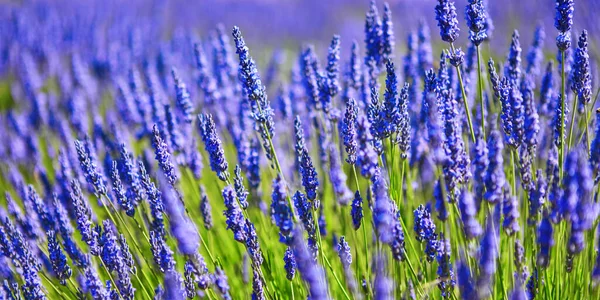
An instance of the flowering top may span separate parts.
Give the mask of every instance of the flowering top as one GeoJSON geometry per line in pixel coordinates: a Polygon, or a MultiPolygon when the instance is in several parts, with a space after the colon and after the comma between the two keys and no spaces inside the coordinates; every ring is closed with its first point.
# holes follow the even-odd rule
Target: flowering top
{"type": "Polygon", "coordinates": [[[456,9],[454,2],[449,0],[438,0],[438,3],[435,8],[436,19],[438,22],[438,26],[440,29],[440,34],[443,41],[450,43],[454,42],[458,36],[460,30],[458,26],[458,22],[457,18],[456,9]]]}
{"type": "Polygon", "coordinates": [[[354,229],[357,230],[359,229],[362,221],[363,215],[363,200],[361,196],[359,191],[356,191],[352,202],[352,206],[351,213],[354,229]]]}
{"type": "Polygon", "coordinates": [[[502,153],[504,146],[499,131],[493,129],[488,137],[488,153],[489,165],[485,177],[486,193],[484,194],[484,198],[491,203],[498,203],[502,196],[502,188],[504,187],[506,180],[504,172],[503,158],[502,153]]]}
{"type": "Polygon", "coordinates": [[[244,229],[245,225],[245,219],[243,213],[238,204],[236,198],[235,192],[231,186],[226,186],[222,192],[226,209],[224,212],[224,214],[227,219],[227,229],[231,229],[234,234],[234,239],[239,242],[243,243],[246,241],[247,237],[246,233],[244,229]]]}
{"type": "Polygon", "coordinates": [[[168,146],[161,137],[160,132],[156,123],[153,127],[153,135],[152,144],[155,150],[155,157],[157,161],[168,181],[174,187],[178,180],[178,176],[172,163],[170,158],[171,154],[169,152],[168,146]]]}
{"type": "Polygon", "coordinates": [[[266,93],[265,88],[262,84],[256,65],[249,53],[249,50],[245,43],[240,30],[237,26],[234,26],[232,33],[236,46],[236,52],[239,56],[240,63],[239,70],[239,76],[245,91],[251,101],[258,101],[262,103],[266,101],[266,93]]]}
{"type": "Polygon", "coordinates": [[[375,0],[370,1],[370,10],[367,12],[365,22],[365,37],[366,51],[365,64],[370,60],[374,60],[377,66],[382,62],[383,46],[383,35],[382,24],[376,5],[375,0]]]}
{"type": "Polygon", "coordinates": [[[340,92],[339,73],[340,47],[340,35],[334,35],[328,50],[328,56],[326,70],[326,75],[324,78],[322,87],[320,87],[321,91],[321,100],[323,108],[326,113],[329,113],[332,108],[332,99],[340,92]]]}
{"type": "Polygon", "coordinates": [[[366,116],[362,115],[358,117],[357,126],[357,134],[359,142],[359,149],[357,157],[357,164],[361,169],[361,173],[363,176],[370,177],[374,176],[378,168],[378,157],[376,152],[373,146],[373,138],[371,134],[370,128],[371,126],[366,116]]]}
{"type": "Polygon", "coordinates": [[[579,109],[582,113],[585,105],[590,103],[592,94],[591,85],[591,81],[590,60],[588,52],[588,37],[587,30],[583,30],[578,42],[578,47],[575,51],[575,55],[572,72],[572,84],[571,88],[578,96],[578,100],[580,104],[579,109]]]}
{"type": "Polygon", "coordinates": [[[555,23],[554,24],[557,30],[561,32],[566,32],[570,30],[573,24],[574,0],[556,0],[555,7],[556,8],[555,23]]]}
{"type": "Polygon", "coordinates": [[[373,215],[377,236],[383,243],[391,243],[393,239],[392,231],[393,221],[394,219],[392,213],[390,201],[388,194],[388,188],[384,179],[381,175],[377,175],[372,178],[372,188],[374,195],[374,202],[373,215]]]}
{"type": "Polygon", "coordinates": [[[198,116],[198,128],[203,141],[205,145],[205,150],[209,153],[211,169],[216,172],[220,180],[225,181],[228,176],[227,171],[228,166],[220,138],[218,136],[216,129],[215,124],[211,115],[206,115],[202,114],[198,116]]]}
{"type": "Polygon", "coordinates": [[[394,35],[392,17],[392,13],[387,2],[384,5],[384,10],[382,26],[382,55],[384,60],[390,59],[394,57],[395,40],[394,35]]]}
{"type": "Polygon", "coordinates": [[[247,200],[248,196],[248,192],[245,187],[244,184],[240,166],[238,165],[237,164],[234,173],[235,174],[234,181],[234,186],[236,193],[236,195],[240,204],[242,209],[246,209],[248,206],[248,202],[247,200]]]}
{"type": "Polygon", "coordinates": [[[192,118],[193,106],[190,100],[190,95],[187,88],[185,83],[183,81],[179,76],[176,69],[172,67],[171,73],[175,84],[176,94],[176,99],[177,107],[180,109],[185,121],[188,123],[192,123],[192,118]]]}
{"type": "Polygon", "coordinates": [[[519,38],[519,33],[516,29],[512,34],[511,44],[504,69],[504,75],[509,81],[513,85],[518,85],[520,81],[521,77],[521,57],[522,49],[520,45],[519,38]]]}
{"type": "Polygon", "coordinates": [[[273,187],[271,207],[271,213],[276,224],[279,227],[281,235],[286,238],[289,236],[293,228],[293,224],[291,208],[288,206],[287,197],[287,188],[285,183],[280,176],[276,176],[278,177],[273,181],[273,187]]]}
{"type": "Polygon", "coordinates": [[[361,86],[362,68],[362,62],[359,57],[359,44],[355,39],[352,44],[348,75],[349,84],[357,93],[361,86]]]}
{"type": "Polygon", "coordinates": [[[483,42],[487,37],[486,28],[487,22],[486,9],[484,5],[483,0],[469,0],[469,4],[467,4],[466,9],[466,18],[467,24],[470,30],[470,39],[476,47],[483,42]]]}
{"type": "Polygon", "coordinates": [[[346,161],[350,164],[356,164],[356,155],[358,146],[357,141],[356,123],[358,112],[358,107],[356,102],[353,98],[349,98],[346,103],[346,107],[343,121],[340,126],[341,126],[341,131],[343,138],[343,142],[347,155],[346,161]]]}
{"type": "Polygon", "coordinates": [[[532,45],[527,55],[527,63],[526,72],[531,75],[538,76],[540,72],[540,66],[543,59],[543,52],[542,50],[544,42],[546,36],[544,28],[540,23],[536,29],[534,36],[534,40],[532,45]]]}
{"type": "Polygon", "coordinates": [[[95,157],[92,152],[92,147],[89,139],[87,137],[83,143],[78,140],[75,141],[75,145],[79,162],[88,182],[94,187],[96,195],[107,195],[107,190],[104,179],[101,173],[98,169],[97,164],[95,157]]]}

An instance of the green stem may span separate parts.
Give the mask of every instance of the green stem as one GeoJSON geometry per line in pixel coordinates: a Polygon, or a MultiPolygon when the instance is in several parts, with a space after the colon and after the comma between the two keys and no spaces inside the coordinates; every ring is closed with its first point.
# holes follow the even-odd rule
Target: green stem
{"type": "Polygon", "coordinates": [[[510,149],[511,159],[511,163],[510,161],[512,172],[512,189],[513,195],[515,195],[516,197],[517,191],[516,183],[517,179],[516,170],[516,165],[515,161],[516,157],[515,152],[517,151],[514,149],[510,149]]]}
{"type": "MultiPolygon", "coordinates": [[[[459,66],[455,66],[456,69],[458,77],[462,95],[463,102],[466,114],[469,127],[471,136],[473,143],[475,140],[475,134],[471,119],[471,114],[467,99],[467,97],[464,86],[462,76],[461,70],[459,66]]],[[[455,48],[453,43],[450,43],[453,54],[455,52],[455,48]]]]}
{"type": "Polygon", "coordinates": [[[562,173],[564,158],[564,150],[565,138],[564,134],[565,128],[565,100],[566,96],[565,91],[565,51],[561,49],[560,53],[561,57],[561,104],[560,102],[561,108],[561,112],[559,128],[560,135],[559,137],[560,141],[559,158],[559,170],[560,178],[562,178],[562,173]]]}
{"type": "Polygon", "coordinates": [[[583,112],[585,119],[585,128],[586,144],[587,148],[586,149],[586,153],[588,154],[588,158],[589,157],[591,149],[589,131],[588,126],[589,128],[589,116],[587,112],[587,108],[584,108],[584,114],[583,112]]]}
{"type": "Polygon", "coordinates": [[[568,143],[568,150],[570,150],[572,146],[573,127],[574,127],[575,114],[577,107],[578,96],[576,93],[573,102],[571,116],[571,122],[569,130],[568,143]]]}
{"type": "Polygon", "coordinates": [[[483,89],[483,84],[481,68],[481,54],[480,47],[478,44],[476,47],[477,56],[478,74],[479,93],[481,121],[481,133],[484,140],[486,139],[485,130],[484,106],[483,89]]]}

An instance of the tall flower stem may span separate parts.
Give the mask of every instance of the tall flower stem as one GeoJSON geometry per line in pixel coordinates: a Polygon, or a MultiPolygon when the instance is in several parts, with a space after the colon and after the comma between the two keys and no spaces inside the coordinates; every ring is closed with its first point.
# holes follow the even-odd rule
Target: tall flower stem
{"type": "MultiPolygon", "coordinates": [[[[457,73],[461,90],[462,97],[465,110],[469,127],[471,136],[473,143],[476,139],[475,138],[475,134],[471,119],[471,114],[467,99],[466,92],[465,90],[461,71],[460,66],[455,66],[457,73]]],[[[454,54],[455,52],[455,47],[453,43],[450,43],[451,49],[454,54]]]]}
{"type": "Polygon", "coordinates": [[[516,149],[510,149],[511,159],[510,166],[511,164],[512,176],[512,191],[515,196],[517,192],[516,183],[517,179],[516,172],[516,162],[515,162],[518,156],[516,153],[516,149]]]}
{"type": "MultiPolygon", "coordinates": [[[[263,130],[265,130],[270,149],[274,163],[275,163],[276,169],[283,182],[287,183],[275,150],[271,135],[268,130],[264,122],[262,122],[259,124],[263,130]]],[[[289,192],[286,196],[287,201],[293,216],[295,223],[299,221],[293,205],[289,192]]],[[[260,114],[264,113],[259,102],[256,103],[256,104],[260,114]]]]}
{"type": "Polygon", "coordinates": [[[481,68],[481,54],[480,45],[477,45],[476,48],[477,55],[478,75],[479,97],[480,106],[481,120],[481,133],[484,140],[486,139],[485,130],[484,98],[483,97],[483,84],[481,68]]]}
{"type": "MultiPolygon", "coordinates": [[[[363,217],[361,220],[361,224],[363,236],[365,260],[365,267],[366,269],[365,278],[367,278],[367,282],[370,273],[369,268],[369,249],[367,237],[366,224],[364,215],[363,213],[363,217]]],[[[357,188],[357,189],[360,194],[360,191],[357,173],[355,164],[353,164],[352,167],[353,173],[357,188]]]]}
{"type": "Polygon", "coordinates": [[[349,300],[351,299],[346,290],[333,268],[330,262],[324,252],[321,237],[320,227],[318,223],[318,217],[317,212],[315,207],[313,205],[312,213],[315,224],[317,236],[317,246],[319,250],[321,257],[323,261],[327,266],[332,273],[334,277],[334,278],[342,291],[346,299],[349,300]]]}
{"type": "MultiPolygon", "coordinates": [[[[578,140],[578,145],[582,140],[584,136],[588,139],[589,144],[589,134],[588,129],[589,125],[590,115],[593,111],[596,105],[596,103],[600,94],[600,88],[597,89],[596,95],[592,104],[589,111],[586,108],[585,113],[585,132],[580,136],[578,140]]],[[[588,143],[588,145],[588,151],[592,150],[588,143]]]]}
{"type": "Polygon", "coordinates": [[[559,170],[560,178],[562,178],[562,173],[564,158],[564,149],[565,139],[564,135],[565,131],[565,100],[566,96],[565,91],[565,51],[561,49],[560,53],[561,57],[561,101],[560,105],[561,109],[560,124],[559,123],[560,128],[559,133],[560,144],[559,153],[559,170]]]}
{"type": "Polygon", "coordinates": [[[571,116],[571,121],[569,129],[568,144],[568,149],[570,150],[572,146],[572,139],[574,123],[576,108],[577,103],[578,99],[578,95],[576,93],[573,102],[571,116]]]}

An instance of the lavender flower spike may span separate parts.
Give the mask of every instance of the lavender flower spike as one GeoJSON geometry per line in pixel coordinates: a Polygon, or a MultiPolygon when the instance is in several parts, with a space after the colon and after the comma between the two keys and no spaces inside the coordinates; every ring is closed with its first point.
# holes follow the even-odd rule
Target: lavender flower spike
{"type": "Polygon", "coordinates": [[[297,226],[294,230],[293,234],[292,245],[293,252],[296,259],[298,270],[303,280],[308,284],[309,296],[312,299],[329,299],[329,295],[325,272],[321,266],[316,263],[303,238],[302,226],[297,226]]]}
{"type": "Polygon", "coordinates": [[[215,124],[211,115],[206,115],[202,114],[198,116],[198,129],[199,131],[205,146],[205,150],[208,152],[210,160],[211,169],[216,172],[220,180],[225,181],[230,176],[227,172],[228,164],[226,160],[222,144],[217,132],[215,124]]]}
{"type": "Polygon", "coordinates": [[[438,23],[438,27],[440,28],[440,34],[443,41],[450,43],[454,42],[458,36],[460,30],[458,26],[458,22],[457,18],[456,9],[454,2],[449,0],[438,0],[438,3],[435,8],[436,19],[438,23]]]}
{"type": "Polygon", "coordinates": [[[156,124],[153,127],[153,135],[152,144],[154,148],[155,152],[155,157],[165,176],[170,185],[174,187],[178,181],[178,176],[174,166],[171,161],[168,146],[162,138],[159,130],[156,124]]]}
{"type": "Polygon", "coordinates": [[[176,69],[172,67],[171,72],[175,84],[176,96],[176,103],[182,114],[187,124],[191,123],[193,119],[192,115],[193,111],[193,106],[190,100],[190,95],[186,86],[182,79],[179,77],[176,69]]]}

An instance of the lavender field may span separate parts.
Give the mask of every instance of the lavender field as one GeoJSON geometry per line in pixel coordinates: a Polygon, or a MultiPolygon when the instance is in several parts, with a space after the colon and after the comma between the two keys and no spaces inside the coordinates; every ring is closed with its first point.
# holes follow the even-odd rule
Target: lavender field
{"type": "Polygon", "coordinates": [[[599,2],[594,0],[459,0],[324,0],[82,1],[41,1],[0,2],[0,299],[394,299],[600,299],[600,83],[599,2]]]}

